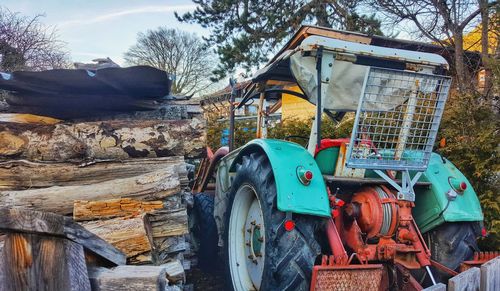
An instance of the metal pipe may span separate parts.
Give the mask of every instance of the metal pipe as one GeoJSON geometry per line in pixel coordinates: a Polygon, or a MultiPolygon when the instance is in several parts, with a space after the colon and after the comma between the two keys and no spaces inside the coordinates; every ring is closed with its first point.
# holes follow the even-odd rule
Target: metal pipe
{"type": "Polygon", "coordinates": [[[317,136],[316,145],[316,149],[320,147],[321,143],[321,126],[322,104],[322,66],[323,50],[323,46],[319,46],[317,52],[316,61],[317,61],[316,65],[317,73],[317,99],[316,122],[316,129],[317,133],[316,138],[317,136]]]}
{"type": "Polygon", "coordinates": [[[335,259],[335,262],[339,264],[347,264],[348,260],[347,252],[346,251],[344,247],[336,227],[333,221],[334,220],[330,218],[328,221],[327,226],[327,236],[329,244],[335,259]]]}
{"type": "Polygon", "coordinates": [[[434,286],[435,285],[437,284],[429,267],[430,266],[426,266],[425,268],[429,275],[434,286]]]}
{"type": "Polygon", "coordinates": [[[230,102],[229,123],[229,139],[228,143],[229,147],[229,152],[231,152],[234,148],[234,139],[235,127],[234,129],[235,121],[235,114],[234,105],[236,93],[236,80],[232,78],[229,80],[231,88],[230,102]]]}

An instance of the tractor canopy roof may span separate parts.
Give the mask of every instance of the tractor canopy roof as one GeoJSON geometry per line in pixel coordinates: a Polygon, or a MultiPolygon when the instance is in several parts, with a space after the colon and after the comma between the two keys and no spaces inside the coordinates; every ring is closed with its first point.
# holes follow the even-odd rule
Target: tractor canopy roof
{"type": "MultiPolygon", "coordinates": [[[[385,68],[391,70],[419,72],[425,74],[434,74],[443,75],[448,68],[448,63],[442,56],[432,53],[415,51],[372,45],[372,38],[362,34],[340,31],[318,27],[306,26],[301,28],[270,62],[263,68],[257,71],[252,78],[252,82],[247,87],[241,105],[261,92],[269,92],[283,90],[305,99],[314,104],[317,104],[318,72],[318,59],[321,59],[321,91],[324,109],[335,111],[353,111],[357,109],[359,97],[362,93],[364,81],[368,68],[373,67],[385,68]],[[289,88],[298,86],[301,92],[290,92],[289,88]],[[321,54],[321,58],[317,58],[318,54],[321,54]]],[[[391,88],[391,82],[395,80],[380,80],[380,87],[391,88]]]]}

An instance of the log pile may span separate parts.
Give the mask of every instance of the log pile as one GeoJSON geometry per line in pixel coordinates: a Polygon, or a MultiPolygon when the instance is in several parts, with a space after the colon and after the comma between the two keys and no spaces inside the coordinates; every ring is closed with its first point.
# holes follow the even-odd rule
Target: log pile
{"type": "MultiPolygon", "coordinates": [[[[184,102],[149,112],[122,113],[108,116],[65,121],[26,114],[0,114],[0,205],[48,212],[70,217],[87,230],[103,239],[125,254],[128,264],[149,264],[160,265],[180,258],[179,265],[183,266],[183,252],[189,249],[186,239],[188,232],[187,214],[185,199],[190,197],[187,165],[185,159],[199,158],[204,154],[205,140],[205,125],[195,105],[184,102]]],[[[114,275],[105,271],[100,280],[104,282],[114,275]]]]}

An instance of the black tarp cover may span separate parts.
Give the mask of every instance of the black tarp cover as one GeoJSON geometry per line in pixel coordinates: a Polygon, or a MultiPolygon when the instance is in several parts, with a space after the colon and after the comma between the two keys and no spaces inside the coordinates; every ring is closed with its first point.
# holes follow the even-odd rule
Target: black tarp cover
{"type": "Polygon", "coordinates": [[[124,68],[106,68],[93,71],[85,70],[60,69],[37,72],[19,71],[11,73],[0,73],[0,88],[9,92],[6,99],[10,111],[45,115],[65,119],[104,115],[110,113],[148,110],[155,109],[161,101],[166,99],[170,95],[171,79],[166,72],[147,66],[135,66],[124,68]]]}

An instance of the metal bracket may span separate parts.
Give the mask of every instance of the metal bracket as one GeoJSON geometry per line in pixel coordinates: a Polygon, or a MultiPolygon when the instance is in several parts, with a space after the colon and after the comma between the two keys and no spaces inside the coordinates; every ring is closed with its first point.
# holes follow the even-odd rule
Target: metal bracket
{"type": "Polygon", "coordinates": [[[401,185],[398,184],[384,172],[380,170],[374,170],[375,174],[376,173],[385,180],[398,191],[397,198],[400,200],[415,201],[415,193],[413,187],[416,184],[423,173],[418,171],[412,179],[408,170],[402,171],[402,176],[401,185]]]}

